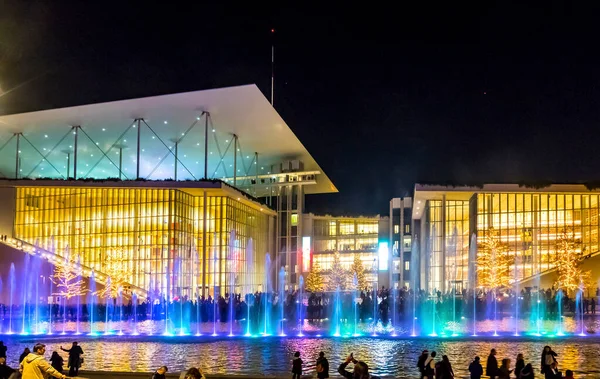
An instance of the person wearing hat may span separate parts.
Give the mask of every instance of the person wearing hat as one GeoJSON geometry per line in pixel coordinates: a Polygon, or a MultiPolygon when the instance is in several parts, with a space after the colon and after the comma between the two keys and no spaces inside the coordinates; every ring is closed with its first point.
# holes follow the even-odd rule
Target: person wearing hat
{"type": "Polygon", "coordinates": [[[473,379],[480,379],[483,374],[483,369],[481,364],[480,363],[480,357],[476,356],[473,362],[470,364],[468,369],[470,373],[470,378],[473,379]]]}
{"type": "Polygon", "coordinates": [[[417,364],[417,368],[419,369],[420,375],[420,379],[423,379],[425,375],[425,363],[429,355],[428,349],[424,349],[419,357],[417,364]]]}
{"type": "Polygon", "coordinates": [[[23,360],[20,365],[20,370],[22,373],[22,379],[44,379],[49,376],[61,379],[65,379],[69,377],[59,372],[51,366],[51,364],[44,359],[44,356],[46,349],[44,344],[38,343],[33,348],[33,353],[28,354],[23,360]]]}

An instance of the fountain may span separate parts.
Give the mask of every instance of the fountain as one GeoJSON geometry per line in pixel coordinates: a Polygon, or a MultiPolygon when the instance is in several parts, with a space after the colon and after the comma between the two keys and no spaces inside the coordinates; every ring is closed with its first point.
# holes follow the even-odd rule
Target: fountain
{"type": "Polygon", "coordinates": [[[251,327],[251,309],[254,305],[253,287],[254,271],[254,264],[255,266],[254,257],[253,241],[250,237],[247,242],[246,251],[246,307],[247,311],[246,320],[246,331],[245,336],[252,336],[251,327]]]}
{"type": "Polygon", "coordinates": [[[471,237],[469,248],[469,281],[473,296],[472,301],[473,301],[472,318],[473,333],[472,336],[477,336],[477,316],[476,318],[477,313],[476,309],[477,303],[477,278],[476,274],[477,270],[477,237],[474,232],[471,237]]]}
{"type": "Polygon", "coordinates": [[[89,285],[88,300],[89,314],[90,326],[90,330],[89,335],[96,335],[94,328],[95,301],[96,291],[95,273],[96,272],[92,271],[90,276],[89,285]]]}
{"type": "Polygon", "coordinates": [[[411,247],[411,258],[410,262],[411,274],[411,289],[413,294],[412,301],[412,329],[411,336],[413,337],[417,336],[416,331],[417,309],[416,307],[417,301],[418,283],[419,285],[418,276],[419,271],[418,243],[418,239],[414,237],[411,247]]]}
{"type": "Polygon", "coordinates": [[[304,286],[304,279],[302,275],[299,276],[298,297],[296,301],[297,303],[297,308],[298,328],[297,326],[298,332],[298,336],[301,337],[303,336],[303,325],[304,321],[303,316],[303,300],[304,292],[303,294],[304,286]]]}
{"type": "Polygon", "coordinates": [[[358,321],[358,308],[357,299],[360,295],[360,291],[358,279],[356,272],[354,272],[353,277],[353,289],[354,287],[356,292],[355,294],[353,300],[352,298],[353,307],[354,319],[353,336],[357,336],[359,335],[357,331],[358,321]]]}
{"type": "Polygon", "coordinates": [[[261,300],[264,305],[264,328],[263,333],[264,337],[269,335],[269,330],[268,328],[270,321],[268,305],[268,295],[271,290],[269,276],[270,278],[271,262],[270,253],[267,253],[265,259],[265,274],[264,276],[265,282],[261,296],[261,300]]]}
{"type": "Polygon", "coordinates": [[[11,263],[10,267],[9,276],[9,285],[10,289],[9,302],[9,323],[8,334],[12,334],[13,332],[12,327],[13,313],[14,305],[15,283],[15,267],[14,263],[11,263]]]}
{"type": "Polygon", "coordinates": [[[281,336],[285,336],[285,316],[284,312],[285,292],[285,270],[282,266],[279,271],[278,282],[278,302],[280,318],[279,326],[280,324],[279,335],[281,336]]]}
{"type": "Polygon", "coordinates": [[[215,232],[214,237],[215,244],[213,248],[213,272],[212,270],[213,281],[213,336],[217,336],[217,331],[216,327],[217,319],[217,304],[218,300],[217,273],[219,272],[218,267],[218,259],[216,242],[217,240],[217,235],[215,232]]]}

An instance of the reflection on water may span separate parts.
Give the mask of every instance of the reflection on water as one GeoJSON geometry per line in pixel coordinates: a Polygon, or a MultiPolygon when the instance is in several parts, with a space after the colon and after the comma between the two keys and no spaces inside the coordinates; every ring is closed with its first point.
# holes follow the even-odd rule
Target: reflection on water
{"type": "MultiPolygon", "coordinates": [[[[550,344],[557,353],[561,370],[574,369],[577,378],[600,378],[600,360],[598,356],[599,339],[595,337],[575,338],[564,340],[553,339],[455,340],[344,338],[237,338],[233,339],[205,337],[104,337],[93,338],[80,336],[40,337],[47,346],[47,359],[55,349],[60,352],[59,346],[69,346],[75,338],[79,341],[85,353],[85,364],[83,369],[89,370],[150,371],[163,364],[167,365],[171,371],[178,371],[191,366],[201,366],[207,374],[268,375],[289,376],[292,356],[295,351],[300,351],[305,364],[305,373],[314,374],[316,357],[322,350],[330,360],[332,373],[347,354],[353,352],[355,357],[368,363],[375,375],[403,378],[418,378],[415,365],[419,353],[426,348],[448,356],[458,377],[467,374],[466,368],[474,356],[479,355],[484,363],[488,353],[493,347],[498,350],[498,360],[507,357],[514,363],[517,353],[524,353],[527,362],[531,362],[535,368],[539,368],[539,356],[544,345],[550,344]]],[[[17,367],[18,357],[25,347],[31,347],[38,340],[32,337],[4,336],[4,341],[8,348],[8,362],[11,367],[17,367]]],[[[538,372],[536,378],[542,377],[538,372]]]]}

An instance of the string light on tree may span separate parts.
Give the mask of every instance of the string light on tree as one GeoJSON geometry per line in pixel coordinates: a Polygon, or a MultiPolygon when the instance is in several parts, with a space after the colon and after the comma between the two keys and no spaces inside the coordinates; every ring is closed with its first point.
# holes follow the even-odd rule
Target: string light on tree
{"type": "Polygon", "coordinates": [[[319,266],[318,261],[315,260],[311,269],[306,278],[305,283],[305,287],[308,292],[319,292],[323,291],[325,286],[325,282],[323,277],[323,273],[319,266]]]}
{"type": "Polygon", "coordinates": [[[357,282],[357,286],[356,290],[367,290],[367,283],[364,266],[360,256],[355,254],[353,263],[350,269],[350,274],[353,278],[356,274],[357,282]]]}
{"type": "Polygon", "coordinates": [[[342,266],[339,252],[335,252],[333,261],[332,266],[330,270],[328,270],[328,275],[327,290],[335,291],[338,287],[341,290],[345,290],[346,288],[349,276],[349,272],[342,266]]]}
{"type": "Polygon", "coordinates": [[[490,227],[485,233],[478,244],[477,261],[477,276],[478,286],[492,289],[501,287],[508,286],[512,277],[512,273],[510,267],[514,262],[514,256],[510,255],[507,243],[501,242],[498,231],[494,227],[490,227]]]}

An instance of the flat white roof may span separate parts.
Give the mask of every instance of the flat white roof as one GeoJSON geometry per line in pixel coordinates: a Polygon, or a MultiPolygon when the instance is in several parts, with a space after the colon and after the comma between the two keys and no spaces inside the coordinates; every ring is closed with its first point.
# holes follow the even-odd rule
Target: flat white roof
{"type": "MultiPolygon", "coordinates": [[[[178,141],[177,180],[199,179],[204,176],[204,111],[209,112],[208,178],[233,178],[234,156],[233,134],[238,135],[237,176],[253,177],[258,169],[259,175],[277,172],[280,162],[288,160],[301,160],[304,164],[304,170],[321,172],[316,177],[317,184],[305,186],[306,194],[338,192],[335,186],[288,126],[255,85],[240,86],[118,101],[0,116],[0,158],[0,177],[14,178],[16,163],[16,133],[24,133],[19,142],[21,177],[42,177],[61,178],[67,176],[67,154],[71,153],[70,175],[73,176],[74,144],[73,126],[81,126],[78,136],[78,149],[77,176],[98,178],[119,177],[119,147],[123,148],[122,166],[123,178],[134,179],[136,175],[137,143],[137,127],[131,127],[135,119],[143,118],[147,124],[141,123],[141,138],[140,177],[151,179],[174,178],[175,160],[175,141],[178,141]],[[256,165],[254,153],[259,153],[256,165]]],[[[238,187],[247,187],[251,184],[237,182],[238,187]]]]}

